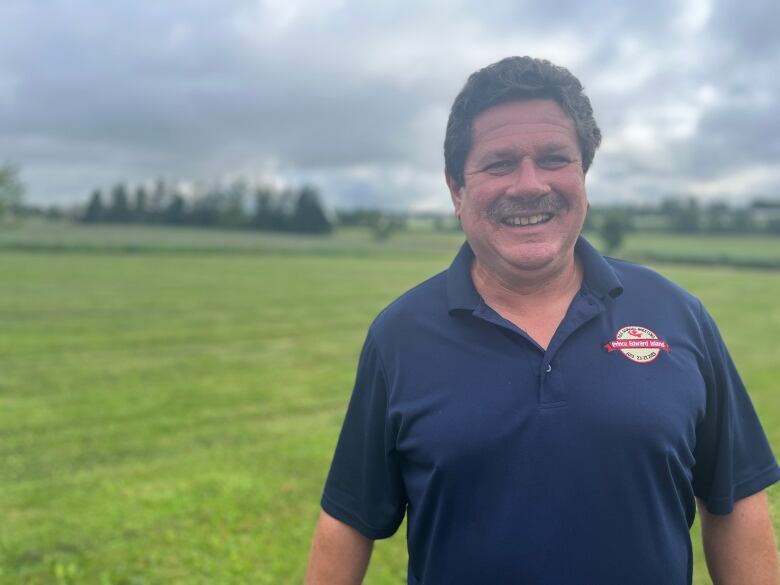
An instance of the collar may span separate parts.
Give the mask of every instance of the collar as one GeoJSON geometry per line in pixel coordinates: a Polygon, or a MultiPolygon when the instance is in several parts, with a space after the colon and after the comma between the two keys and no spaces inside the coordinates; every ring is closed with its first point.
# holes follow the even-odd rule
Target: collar
{"type": "MultiPolygon", "coordinates": [[[[614,298],[620,295],[623,291],[622,283],[612,267],[605,259],[584,237],[580,235],[575,245],[575,253],[581,261],[584,273],[583,284],[602,300],[607,296],[614,298]]],[[[474,254],[468,242],[464,242],[448,270],[446,277],[446,286],[449,312],[459,309],[472,311],[477,308],[482,301],[481,297],[475,288],[470,273],[471,265],[474,258],[474,254]]]]}
{"type": "Polygon", "coordinates": [[[584,284],[601,299],[608,296],[614,299],[623,293],[623,285],[612,266],[581,234],[575,245],[575,253],[579,258],[582,264],[584,276],[584,284]]]}

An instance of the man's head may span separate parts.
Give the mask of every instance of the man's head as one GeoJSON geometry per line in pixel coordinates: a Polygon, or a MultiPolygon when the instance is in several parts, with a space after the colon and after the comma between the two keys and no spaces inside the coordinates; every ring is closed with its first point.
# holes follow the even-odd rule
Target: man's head
{"type": "Polygon", "coordinates": [[[513,57],[501,61],[473,74],[453,104],[445,141],[446,178],[456,214],[476,257],[474,268],[504,283],[550,279],[574,267],[574,246],[583,226],[589,205],[583,179],[600,140],[600,133],[592,115],[592,109],[579,81],[566,70],[541,60],[513,57]]]}
{"type": "Polygon", "coordinates": [[[479,114],[490,108],[506,102],[536,99],[550,99],[556,102],[573,121],[581,151],[583,171],[587,171],[601,140],[601,133],[593,117],[592,107],[588,98],[583,92],[582,84],[567,69],[554,65],[548,61],[524,57],[509,57],[473,73],[453,103],[447,126],[444,146],[446,175],[458,185],[464,186],[464,164],[472,145],[473,121],[479,114]]]}

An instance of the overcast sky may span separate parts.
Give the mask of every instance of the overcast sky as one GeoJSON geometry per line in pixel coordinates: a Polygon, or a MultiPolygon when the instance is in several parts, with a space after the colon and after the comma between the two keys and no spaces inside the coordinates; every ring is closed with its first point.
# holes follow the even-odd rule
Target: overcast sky
{"type": "Polygon", "coordinates": [[[47,203],[85,201],[92,188],[109,188],[118,181],[191,180],[205,184],[244,176],[254,180],[293,184],[314,182],[331,206],[448,209],[449,200],[443,179],[442,141],[449,106],[470,72],[510,54],[547,58],[568,68],[584,82],[605,138],[586,181],[591,202],[655,200],[671,193],[691,193],[710,198],[742,203],[757,195],[780,197],[780,4],[777,0],[539,1],[502,0],[409,2],[401,0],[199,0],[152,2],[133,0],[0,0],[0,160],[20,163],[30,202],[47,203]]]}

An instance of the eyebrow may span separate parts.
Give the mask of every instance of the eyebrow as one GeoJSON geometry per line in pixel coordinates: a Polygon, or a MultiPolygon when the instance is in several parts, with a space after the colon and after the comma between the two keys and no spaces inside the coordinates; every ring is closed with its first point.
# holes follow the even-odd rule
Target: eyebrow
{"type": "MultiPolygon", "coordinates": [[[[474,163],[477,168],[493,161],[503,159],[514,159],[518,157],[513,149],[502,148],[497,150],[487,152],[474,163]]],[[[571,144],[556,142],[550,142],[539,147],[539,154],[545,155],[562,152],[569,152],[573,150],[573,146],[571,144]]]]}
{"type": "Polygon", "coordinates": [[[542,146],[539,150],[544,154],[548,154],[556,152],[567,151],[572,149],[573,145],[564,143],[551,142],[542,146]]]}
{"type": "Polygon", "coordinates": [[[487,163],[492,162],[499,159],[503,159],[507,158],[512,159],[516,158],[515,152],[510,149],[500,149],[498,150],[490,151],[486,153],[482,156],[476,161],[475,160],[475,165],[479,167],[487,163]]]}

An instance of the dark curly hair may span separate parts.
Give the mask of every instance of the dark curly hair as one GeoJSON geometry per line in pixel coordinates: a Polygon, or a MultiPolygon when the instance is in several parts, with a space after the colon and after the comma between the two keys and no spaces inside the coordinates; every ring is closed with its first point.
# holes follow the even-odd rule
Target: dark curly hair
{"type": "Polygon", "coordinates": [[[472,74],[456,98],[452,106],[447,126],[444,144],[445,172],[461,186],[464,182],[464,164],[471,147],[473,121],[482,112],[492,107],[509,101],[535,99],[552,99],[571,117],[575,126],[581,151],[583,170],[587,173],[601,140],[601,132],[596,123],[589,98],[583,92],[583,85],[566,68],[555,65],[546,60],[515,56],[503,59],[472,74]]]}

